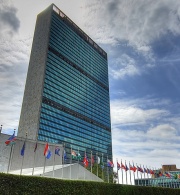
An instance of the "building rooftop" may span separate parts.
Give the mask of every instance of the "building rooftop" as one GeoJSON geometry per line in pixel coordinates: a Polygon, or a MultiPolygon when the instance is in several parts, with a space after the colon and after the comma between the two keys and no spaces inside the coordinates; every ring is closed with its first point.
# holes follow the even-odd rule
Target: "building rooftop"
{"type": "Polygon", "coordinates": [[[52,6],[54,11],[64,20],[71,25],[72,28],[78,33],[81,38],[82,38],[96,50],[97,50],[100,55],[102,55],[106,60],[107,58],[107,53],[99,46],[83,31],[67,16],[55,5],[53,4],[50,6],[52,6]]]}

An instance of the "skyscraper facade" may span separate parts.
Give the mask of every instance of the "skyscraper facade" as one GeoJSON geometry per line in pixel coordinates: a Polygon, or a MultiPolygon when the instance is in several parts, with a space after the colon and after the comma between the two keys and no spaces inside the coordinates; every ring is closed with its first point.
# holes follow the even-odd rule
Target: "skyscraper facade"
{"type": "Polygon", "coordinates": [[[86,151],[89,156],[91,152],[95,155],[102,156],[112,159],[112,148],[111,129],[110,114],[109,91],[107,53],[101,48],[70,19],[58,8],[53,4],[39,14],[37,18],[34,36],[29,65],[22,107],[18,132],[18,137],[25,137],[26,132],[28,132],[28,139],[47,141],[53,143],[61,143],[65,144],[66,150],[70,155],[71,148],[82,154],[86,151]]]}

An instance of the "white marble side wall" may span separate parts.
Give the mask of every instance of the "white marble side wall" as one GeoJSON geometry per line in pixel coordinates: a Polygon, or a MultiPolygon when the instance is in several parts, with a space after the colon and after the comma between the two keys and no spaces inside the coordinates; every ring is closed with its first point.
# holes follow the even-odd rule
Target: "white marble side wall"
{"type": "Polygon", "coordinates": [[[25,88],[22,106],[21,110],[21,114],[19,123],[18,134],[19,137],[25,137],[26,135],[26,131],[28,134],[28,138],[31,139],[36,140],[38,132],[39,126],[40,109],[41,109],[42,96],[44,81],[44,77],[45,73],[47,56],[49,39],[50,26],[51,22],[51,19],[52,5],[38,15],[37,18],[32,47],[29,65],[28,71],[25,88]]]}

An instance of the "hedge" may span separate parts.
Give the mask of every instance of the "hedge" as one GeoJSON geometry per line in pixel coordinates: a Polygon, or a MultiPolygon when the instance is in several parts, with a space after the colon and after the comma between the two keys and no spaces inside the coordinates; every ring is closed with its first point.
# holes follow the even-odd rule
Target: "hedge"
{"type": "Polygon", "coordinates": [[[111,184],[100,182],[92,182],[69,180],[65,180],[49,178],[32,176],[23,176],[15,175],[0,173],[0,195],[29,195],[75,195],[113,195],[180,195],[180,189],[175,189],[156,187],[151,187],[135,186],[125,185],[111,184]]]}

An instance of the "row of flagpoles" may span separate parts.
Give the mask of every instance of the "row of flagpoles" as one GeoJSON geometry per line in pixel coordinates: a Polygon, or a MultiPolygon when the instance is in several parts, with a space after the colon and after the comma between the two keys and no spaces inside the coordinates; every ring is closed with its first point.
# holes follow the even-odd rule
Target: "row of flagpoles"
{"type": "MultiPolygon", "coordinates": [[[[11,163],[12,155],[12,150],[14,145],[16,141],[15,133],[15,129],[14,132],[5,142],[6,146],[11,146],[10,155],[8,166],[7,173],[9,172],[11,163]]],[[[50,150],[49,145],[50,144],[46,143],[44,149],[44,153],[45,159],[44,163],[43,176],[45,172],[46,160],[50,158],[52,154],[50,150]]],[[[22,170],[23,166],[24,158],[26,146],[27,137],[27,133],[26,132],[26,137],[22,146],[20,153],[22,157],[23,157],[21,166],[20,175],[22,174],[22,170]]],[[[59,156],[60,156],[60,149],[59,147],[55,147],[55,154],[59,156]]],[[[38,144],[38,142],[36,142],[35,145],[34,149],[34,153],[36,153],[37,148],[38,144]]],[[[35,154],[34,156],[34,160],[33,164],[35,165],[35,154]]],[[[34,165],[33,167],[32,176],[34,173],[34,165]]],[[[54,171],[54,166],[53,169],[54,171]]]]}
{"type": "MultiPolygon", "coordinates": [[[[128,163],[122,163],[122,159],[120,163],[119,163],[117,159],[117,174],[118,184],[120,183],[119,180],[119,176],[121,176],[121,183],[124,184],[130,184],[132,185],[135,181],[135,179],[137,179],[139,183],[139,179],[148,178],[156,178],[158,177],[165,178],[180,179],[180,174],[176,175],[169,172],[163,172],[159,170],[153,169],[144,166],[138,165],[135,166],[133,161],[132,164],[128,163]]],[[[72,160],[78,161],[79,164],[81,161],[86,169],[90,164],[91,171],[92,173],[92,168],[96,162],[97,167],[97,171],[96,175],[98,176],[98,171],[99,163],[102,171],[106,165],[107,166],[107,170],[108,178],[109,178],[109,172],[108,167],[114,168],[114,163],[110,160],[109,160],[107,155],[107,164],[104,164],[104,159],[105,161],[103,154],[101,154],[101,158],[96,152],[96,156],[95,160],[94,157],[91,151],[90,161],[86,153],[86,149],[85,152],[83,160],[79,151],[79,149],[77,152],[71,148],[71,155],[70,162],[72,165],[72,160]]],[[[15,130],[13,134],[5,141],[6,146],[7,145],[11,145],[10,156],[7,172],[9,172],[11,163],[12,153],[12,149],[15,143],[16,139],[15,134],[15,130]]],[[[52,157],[52,153],[51,151],[48,143],[46,143],[44,149],[44,153],[43,153],[45,158],[44,163],[43,174],[44,176],[46,164],[46,159],[50,159],[52,157]]],[[[26,137],[22,146],[20,153],[22,157],[22,162],[21,166],[20,175],[22,174],[22,170],[23,166],[25,152],[26,146],[27,135],[26,133],[26,137]]],[[[62,157],[61,155],[62,160],[62,164],[66,164],[67,157],[66,154],[65,148],[63,148],[62,157]]],[[[57,146],[55,146],[54,151],[54,162],[55,160],[55,155],[59,156],[60,158],[60,148],[57,146]]],[[[34,148],[34,153],[37,153],[36,152],[38,146],[38,142],[36,142],[34,148]]],[[[35,161],[35,154],[34,155],[34,164],[32,172],[32,175],[34,175],[35,161]]],[[[54,174],[54,164],[53,166],[53,176],[54,174]]],[[[2,129],[2,125],[0,129],[1,131],[2,129]]],[[[109,183],[109,179],[108,180],[109,183]]]]}
{"type": "MultiPolygon", "coordinates": [[[[119,163],[117,159],[117,170],[118,184],[119,182],[119,172],[121,169],[122,183],[123,184],[127,184],[129,178],[131,186],[133,182],[132,183],[133,177],[135,182],[135,179],[150,178],[154,177],[171,178],[180,179],[180,174],[176,175],[168,172],[161,173],[163,172],[155,170],[154,169],[148,168],[143,165],[143,166],[134,165],[134,162],[127,164],[125,160],[125,163],[122,163],[122,159],[120,163],[119,163]],[[125,174],[125,182],[124,179],[124,172],[125,174]],[[129,176],[127,175],[128,173],[129,171],[129,176]],[[138,172],[139,174],[140,172],[140,178],[139,176],[138,172]]],[[[81,153],[74,151],[71,146],[71,164],[73,159],[79,162],[83,162],[84,166],[85,167],[87,168],[90,163],[91,169],[91,173],[92,171],[92,166],[93,166],[95,162],[97,165],[97,171],[96,175],[98,176],[98,166],[100,163],[101,167],[102,171],[104,168],[103,153],[101,157],[96,153],[96,161],[96,163],[94,157],[91,151],[91,156],[89,161],[87,154],[86,156],[86,150],[84,156],[83,161],[82,160],[81,153]]],[[[11,164],[12,152],[12,148],[15,143],[16,139],[15,134],[15,130],[13,134],[5,142],[6,145],[11,145],[10,157],[7,172],[9,172],[10,164],[11,164]]],[[[46,159],[50,159],[52,155],[50,148],[48,143],[46,143],[44,149],[44,153],[45,159],[44,163],[43,176],[45,172],[46,160],[46,159]]],[[[26,146],[27,135],[26,133],[26,137],[22,146],[20,153],[23,158],[22,161],[21,169],[20,174],[22,174],[22,171],[24,159],[25,150],[26,146]]],[[[67,158],[65,148],[63,148],[62,163],[63,164],[66,162],[67,158]]],[[[109,167],[113,168],[114,167],[114,163],[110,160],[109,160],[107,155],[107,168],[109,167]]],[[[55,159],[55,155],[61,156],[60,155],[60,148],[57,146],[55,146],[54,157],[55,159]]],[[[36,142],[34,148],[34,152],[36,152],[38,146],[38,142],[36,142]]],[[[34,173],[34,165],[33,167],[32,176],[34,173]]],[[[34,163],[33,163],[35,166],[35,154],[34,157],[34,163]]],[[[53,176],[54,174],[54,165],[53,167],[53,176]]],[[[0,130],[2,130],[2,126],[1,124],[1,128],[0,130]]]]}
{"type": "Polygon", "coordinates": [[[121,170],[122,182],[122,184],[127,184],[128,182],[128,177],[130,181],[131,186],[132,185],[132,181],[133,177],[135,182],[135,179],[139,179],[139,175],[138,172],[141,174],[140,178],[142,179],[142,177],[145,178],[145,177],[150,178],[151,178],[154,173],[155,172],[151,169],[149,168],[145,168],[144,165],[142,169],[141,164],[139,167],[136,163],[136,167],[133,162],[132,166],[129,161],[129,165],[128,165],[125,160],[125,163],[122,163],[122,159],[120,163],[119,163],[117,159],[117,168],[118,184],[119,182],[119,170],[121,170]],[[124,177],[123,173],[125,170],[125,177],[126,181],[124,183],[124,177]],[[129,171],[129,177],[127,174],[129,171]],[[135,174],[136,172],[137,176],[136,178],[135,174]],[[144,177],[143,177],[143,173],[144,175],[144,177]],[[132,173],[133,175],[130,174],[132,173]],[[146,174],[148,175],[145,175],[146,174]]]}
{"type": "MultiPolygon", "coordinates": [[[[139,183],[139,179],[148,178],[146,179],[153,178],[160,178],[165,179],[163,178],[176,179],[180,179],[180,174],[177,174],[171,173],[167,171],[163,172],[159,169],[157,170],[153,168],[152,169],[144,166],[139,165],[138,167],[137,163],[135,167],[134,162],[127,164],[125,160],[125,163],[122,163],[122,159],[120,163],[119,163],[117,159],[117,170],[118,184],[119,182],[119,171],[121,171],[122,180],[121,178],[122,184],[128,184],[128,180],[130,180],[130,184],[132,185],[132,178],[134,178],[134,182],[136,178],[137,179],[139,183]],[[125,182],[124,179],[124,172],[125,174],[125,182]],[[129,176],[127,175],[129,172],[129,176]],[[140,173],[140,177],[139,175],[140,173]]],[[[136,184],[139,185],[139,184],[140,183],[136,184]]]]}
{"type": "MultiPolygon", "coordinates": [[[[72,160],[78,161],[78,163],[81,161],[86,169],[90,164],[91,170],[92,173],[92,168],[94,165],[95,162],[97,165],[97,174],[96,174],[98,177],[98,165],[101,164],[101,169],[103,170],[105,165],[103,159],[103,153],[101,157],[101,159],[96,152],[96,162],[95,161],[94,157],[92,154],[92,150],[91,152],[90,161],[86,153],[86,149],[85,152],[83,160],[79,151],[79,149],[77,153],[75,150],[73,150],[71,146],[71,157],[70,162],[72,165],[72,160]]],[[[5,142],[6,145],[11,145],[10,158],[10,159],[7,172],[9,172],[9,168],[11,163],[12,153],[12,148],[15,143],[16,139],[15,134],[15,130],[13,134],[5,142]]],[[[47,142],[44,149],[44,153],[45,159],[44,164],[43,175],[44,175],[46,163],[46,159],[50,159],[52,155],[52,153],[51,151],[48,143],[47,142]]],[[[26,132],[26,137],[22,146],[20,153],[22,157],[22,163],[21,168],[20,175],[22,174],[22,170],[23,166],[25,152],[26,146],[27,134],[26,132]]],[[[62,164],[66,164],[67,157],[66,152],[64,147],[63,150],[63,154],[61,158],[62,158],[62,164]]],[[[60,155],[60,148],[57,146],[55,146],[54,157],[55,159],[55,155],[61,156],[60,155]]],[[[108,159],[108,155],[107,158],[107,168],[109,167],[113,168],[114,166],[113,162],[112,161],[108,159]]],[[[34,148],[34,152],[36,152],[38,146],[38,142],[36,142],[34,148]]],[[[35,154],[34,157],[34,164],[33,168],[32,175],[34,174],[35,158],[35,154]]],[[[54,166],[53,169],[54,171],[54,166]]]]}

